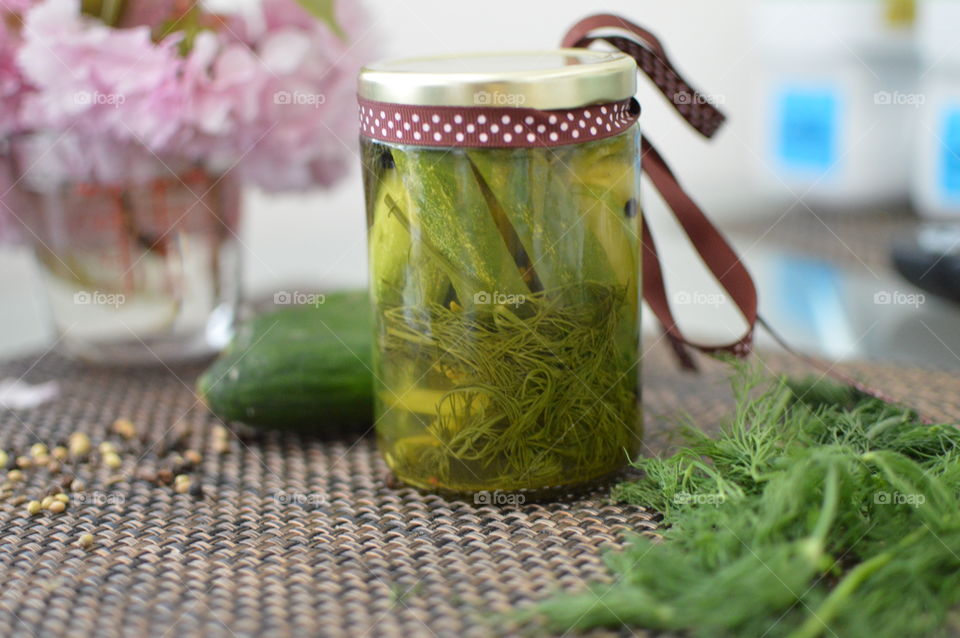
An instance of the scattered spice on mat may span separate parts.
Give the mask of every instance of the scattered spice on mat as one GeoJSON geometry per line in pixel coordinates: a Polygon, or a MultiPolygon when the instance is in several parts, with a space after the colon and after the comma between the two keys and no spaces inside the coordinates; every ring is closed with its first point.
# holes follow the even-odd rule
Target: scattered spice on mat
{"type": "Polygon", "coordinates": [[[89,533],[85,533],[78,538],[78,543],[81,548],[87,549],[91,548],[94,544],[94,536],[89,533]]]}
{"type": "MultiPolygon", "coordinates": [[[[16,506],[26,505],[27,512],[31,517],[46,512],[61,514],[71,506],[70,494],[86,491],[86,482],[76,477],[75,472],[85,472],[95,476],[101,468],[121,470],[125,457],[135,458],[138,464],[147,463],[136,471],[136,479],[146,481],[158,486],[170,486],[178,494],[188,494],[198,499],[205,498],[206,494],[201,482],[190,475],[204,460],[203,454],[187,445],[193,431],[188,427],[179,427],[174,445],[168,446],[162,440],[157,452],[154,445],[140,438],[132,420],[120,418],[113,422],[110,432],[115,438],[100,440],[95,447],[88,434],[78,431],[51,447],[41,441],[19,451],[0,450],[0,468],[7,466],[13,457],[15,468],[7,471],[6,480],[0,483],[0,501],[16,506]],[[28,479],[38,473],[42,480],[50,480],[48,487],[40,494],[16,494],[17,489],[28,492],[33,490],[28,479]],[[157,464],[161,469],[153,471],[157,464]]],[[[224,426],[215,426],[211,431],[213,450],[219,454],[229,451],[229,432],[224,426]]],[[[101,488],[108,488],[132,478],[121,473],[115,473],[94,483],[101,488]]],[[[85,499],[76,503],[87,503],[85,499]]]]}
{"type": "Polygon", "coordinates": [[[175,492],[182,494],[188,492],[190,488],[191,482],[190,476],[182,474],[175,477],[174,482],[174,488],[175,492]]]}
{"type": "Polygon", "coordinates": [[[89,437],[85,434],[81,432],[76,432],[71,434],[68,441],[69,455],[77,459],[85,457],[89,453],[91,445],[89,437]]]}
{"type": "Polygon", "coordinates": [[[954,611],[960,600],[960,432],[954,424],[925,426],[912,411],[863,396],[831,384],[764,380],[740,367],[734,385],[737,406],[733,418],[716,437],[686,427],[686,446],[667,458],[644,459],[635,464],[646,476],[618,486],[612,494],[617,501],[651,507],[663,513],[663,541],[635,535],[625,551],[609,554],[606,561],[617,577],[612,585],[598,585],[585,594],[556,596],[523,615],[561,631],[625,625],[716,638],[739,636],[810,638],[818,636],[868,636],[875,638],[940,635],[958,621],[954,611]]]}
{"type": "Polygon", "coordinates": [[[114,452],[108,452],[103,454],[102,453],[102,458],[103,464],[107,467],[111,469],[117,469],[121,467],[122,461],[118,454],[114,452]]]}
{"type": "Polygon", "coordinates": [[[131,440],[135,438],[137,434],[136,426],[128,419],[119,419],[114,422],[113,427],[114,432],[115,432],[127,440],[131,440]]]}
{"type": "Polygon", "coordinates": [[[223,425],[214,425],[211,431],[212,445],[215,452],[222,454],[229,452],[229,431],[223,425]]]}

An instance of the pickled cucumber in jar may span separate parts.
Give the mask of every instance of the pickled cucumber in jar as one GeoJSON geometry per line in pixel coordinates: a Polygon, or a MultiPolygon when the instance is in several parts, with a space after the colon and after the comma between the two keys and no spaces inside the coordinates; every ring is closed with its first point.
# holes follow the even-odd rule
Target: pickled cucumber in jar
{"type": "Polygon", "coordinates": [[[637,390],[638,262],[637,175],[634,134],[552,151],[540,149],[438,150],[364,142],[368,166],[371,281],[376,310],[377,438],[388,464],[404,481],[423,488],[468,493],[484,490],[547,490],[596,481],[616,471],[637,448],[639,432],[637,390]]]}
{"type": "Polygon", "coordinates": [[[461,494],[496,490],[548,496],[592,485],[618,472],[639,449],[641,433],[639,399],[639,292],[640,282],[639,149],[634,60],[619,53],[568,49],[528,54],[493,54],[387,62],[368,67],[360,74],[360,121],[369,236],[370,277],[375,316],[376,434],[385,461],[400,480],[419,488],[461,494]]]}

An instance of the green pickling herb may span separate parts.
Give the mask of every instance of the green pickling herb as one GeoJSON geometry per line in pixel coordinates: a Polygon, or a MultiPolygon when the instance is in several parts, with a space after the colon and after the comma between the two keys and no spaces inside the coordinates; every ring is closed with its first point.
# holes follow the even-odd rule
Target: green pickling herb
{"type": "Polygon", "coordinates": [[[377,438],[389,466],[403,480],[419,487],[461,493],[494,490],[541,492],[588,484],[617,471],[639,446],[640,424],[638,398],[638,247],[636,134],[626,134],[621,144],[593,143],[555,149],[425,149],[364,141],[372,286],[376,305],[377,438]]]}
{"type": "Polygon", "coordinates": [[[526,619],[562,631],[625,625],[714,638],[741,636],[873,638],[956,635],[956,609],[960,597],[960,432],[955,424],[926,426],[911,412],[830,384],[763,380],[741,367],[735,385],[737,404],[735,415],[719,435],[713,437],[688,427],[686,446],[670,457],[645,459],[635,464],[646,476],[614,489],[615,500],[652,507],[664,514],[664,540],[635,536],[625,551],[609,554],[606,561],[616,576],[613,585],[599,585],[587,593],[556,597],[523,614],[526,619]]]}

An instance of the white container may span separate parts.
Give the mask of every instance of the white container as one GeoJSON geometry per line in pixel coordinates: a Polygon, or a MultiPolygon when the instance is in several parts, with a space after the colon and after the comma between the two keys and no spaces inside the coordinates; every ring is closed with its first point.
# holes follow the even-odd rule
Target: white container
{"type": "Polygon", "coordinates": [[[916,118],[915,63],[911,24],[892,19],[892,2],[877,0],[767,0],[758,6],[756,27],[762,61],[759,76],[758,102],[761,114],[756,123],[758,175],[765,192],[789,205],[800,198],[814,206],[855,209],[908,198],[910,181],[909,155],[911,127],[916,118]]]}
{"type": "Polygon", "coordinates": [[[919,213],[927,217],[960,219],[960,34],[960,0],[926,0],[920,7],[918,30],[921,58],[921,93],[925,99],[916,138],[913,178],[913,202],[919,213]]]}

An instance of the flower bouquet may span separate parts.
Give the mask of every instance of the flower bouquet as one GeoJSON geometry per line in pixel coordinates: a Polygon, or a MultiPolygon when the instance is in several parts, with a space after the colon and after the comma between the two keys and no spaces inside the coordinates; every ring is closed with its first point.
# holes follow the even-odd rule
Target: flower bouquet
{"type": "Polygon", "coordinates": [[[356,71],[370,52],[363,39],[368,22],[358,3],[341,0],[261,0],[227,4],[227,9],[180,0],[7,0],[0,23],[0,235],[15,222],[22,236],[36,247],[63,346],[82,357],[108,361],[173,360],[205,354],[223,345],[231,333],[237,304],[239,255],[236,233],[242,186],[285,191],[329,186],[343,176],[352,158],[357,130],[351,108],[356,71]]]}

